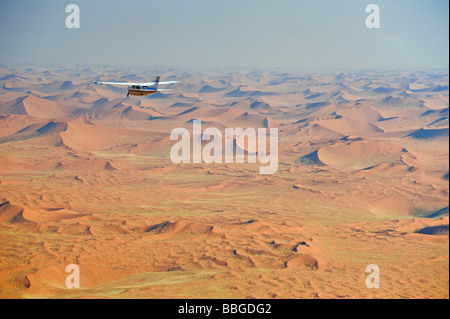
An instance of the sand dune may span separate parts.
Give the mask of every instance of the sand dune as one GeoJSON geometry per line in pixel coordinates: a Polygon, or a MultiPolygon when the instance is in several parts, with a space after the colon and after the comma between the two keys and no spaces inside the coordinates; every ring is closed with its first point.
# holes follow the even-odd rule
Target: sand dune
{"type": "Polygon", "coordinates": [[[336,144],[331,146],[327,146],[319,149],[317,153],[319,160],[327,165],[340,167],[355,168],[362,168],[383,163],[401,163],[401,157],[407,150],[398,146],[383,142],[356,139],[348,142],[336,144]]]}
{"type": "Polygon", "coordinates": [[[309,139],[314,140],[326,139],[331,140],[339,139],[344,137],[345,135],[331,129],[325,127],[320,124],[316,123],[309,126],[302,130],[302,135],[306,135],[309,139]]]}
{"type": "Polygon", "coordinates": [[[74,120],[67,123],[68,124],[66,130],[60,134],[64,144],[70,148],[77,149],[90,149],[97,150],[110,148],[114,146],[131,143],[149,136],[149,134],[143,131],[138,131],[126,129],[103,127],[91,123],[84,120],[74,120]]]}
{"type": "Polygon", "coordinates": [[[416,233],[430,235],[448,235],[449,233],[449,226],[448,224],[446,225],[432,226],[423,228],[417,231],[416,232],[416,233]]]}
{"type": "Polygon", "coordinates": [[[382,133],[383,131],[382,129],[373,124],[348,117],[338,115],[332,120],[326,120],[318,121],[317,123],[324,127],[329,129],[340,133],[346,135],[354,135],[351,133],[357,132],[360,137],[368,136],[372,133],[382,133]]]}
{"type": "Polygon", "coordinates": [[[232,91],[225,94],[224,97],[244,97],[257,96],[272,95],[275,93],[269,92],[264,92],[260,90],[253,90],[250,88],[246,86],[239,86],[239,87],[232,91]]]}
{"type": "Polygon", "coordinates": [[[36,117],[49,118],[63,118],[67,116],[74,108],[69,106],[58,104],[52,101],[51,101],[31,95],[26,95],[26,96],[19,98],[16,100],[8,103],[1,108],[0,107],[0,112],[7,115],[14,114],[27,115],[36,117]]]}
{"type": "Polygon", "coordinates": [[[4,202],[0,204],[0,221],[3,222],[17,222],[21,220],[23,220],[22,215],[23,211],[23,207],[16,205],[11,204],[8,200],[4,200],[4,202]]]}
{"type": "Polygon", "coordinates": [[[406,136],[411,136],[412,138],[419,139],[430,139],[441,138],[448,139],[449,135],[449,128],[435,129],[424,129],[422,128],[406,136]]]}
{"type": "Polygon", "coordinates": [[[381,115],[375,107],[365,104],[361,103],[357,103],[355,107],[342,107],[337,109],[336,112],[339,115],[347,117],[356,119],[362,121],[366,121],[370,123],[374,123],[383,119],[381,115]]]}
{"type": "Polygon", "coordinates": [[[383,106],[394,107],[410,107],[423,108],[424,106],[424,101],[421,100],[417,98],[402,98],[395,96],[389,96],[380,101],[379,105],[383,106]]]}
{"type": "Polygon", "coordinates": [[[199,93],[213,93],[220,92],[226,89],[224,88],[219,88],[213,87],[209,85],[204,85],[199,91],[199,93]]]}
{"type": "MultiPolygon", "coordinates": [[[[268,71],[240,72],[157,70],[162,79],[182,81],[166,87],[173,90],[148,96],[126,96],[126,87],[94,86],[93,81],[151,81],[155,76],[140,69],[122,70],[92,65],[0,69],[0,203],[0,296],[6,298],[370,298],[448,298],[448,178],[448,121],[449,115],[448,72],[363,72],[330,74],[268,71]],[[169,140],[172,128],[185,127],[191,132],[194,118],[202,121],[202,128],[279,128],[279,168],[273,175],[259,175],[259,163],[173,163],[169,156],[174,141],[169,140]],[[364,268],[372,262],[380,266],[382,286],[376,290],[366,288],[364,268]],[[80,268],[82,290],[67,289],[65,266],[76,263],[80,268]]],[[[232,149],[248,150],[234,139],[232,149]]]]}

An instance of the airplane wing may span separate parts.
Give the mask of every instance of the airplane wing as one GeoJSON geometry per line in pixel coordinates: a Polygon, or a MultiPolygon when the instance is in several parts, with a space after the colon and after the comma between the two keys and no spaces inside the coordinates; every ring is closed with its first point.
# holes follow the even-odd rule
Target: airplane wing
{"type": "MultiPolygon", "coordinates": [[[[155,85],[155,82],[137,83],[132,83],[126,82],[128,83],[122,82],[101,82],[95,81],[94,84],[103,85],[124,85],[129,86],[133,85],[144,86],[150,86],[155,85]]],[[[179,83],[179,81],[168,81],[164,82],[159,82],[159,84],[168,84],[179,83]]]]}
{"type": "Polygon", "coordinates": [[[106,84],[113,85],[140,85],[140,83],[133,83],[117,82],[101,82],[95,81],[94,84],[105,85],[103,84],[108,85],[106,84]]]}
{"type": "MultiPolygon", "coordinates": [[[[162,81],[164,82],[159,82],[159,84],[171,84],[178,83],[181,81],[164,81],[166,82],[162,81]]],[[[154,82],[153,83],[154,85],[154,82]]]]}

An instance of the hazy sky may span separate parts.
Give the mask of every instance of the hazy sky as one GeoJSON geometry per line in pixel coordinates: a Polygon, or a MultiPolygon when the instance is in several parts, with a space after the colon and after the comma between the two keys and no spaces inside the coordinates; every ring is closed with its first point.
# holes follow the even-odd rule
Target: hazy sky
{"type": "Polygon", "coordinates": [[[448,67],[449,53],[449,0],[443,0],[339,0],[302,0],[162,0],[154,1],[134,0],[130,1],[94,0],[0,0],[0,63],[90,63],[129,66],[144,65],[154,67],[240,67],[273,68],[281,67],[336,68],[421,68],[448,67]],[[67,29],[65,23],[67,15],[65,8],[70,2],[80,6],[81,18],[81,29],[67,29]],[[372,3],[380,5],[381,29],[366,29],[366,6],[372,3]]]}

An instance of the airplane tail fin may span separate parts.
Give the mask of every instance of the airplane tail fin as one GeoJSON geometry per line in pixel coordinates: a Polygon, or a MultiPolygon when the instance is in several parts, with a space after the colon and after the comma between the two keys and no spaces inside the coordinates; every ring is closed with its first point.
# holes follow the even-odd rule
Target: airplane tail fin
{"type": "Polygon", "coordinates": [[[157,89],[158,87],[159,82],[160,80],[160,76],[157,76],[156,80],[155,81],[154,88],[157,89]]]}

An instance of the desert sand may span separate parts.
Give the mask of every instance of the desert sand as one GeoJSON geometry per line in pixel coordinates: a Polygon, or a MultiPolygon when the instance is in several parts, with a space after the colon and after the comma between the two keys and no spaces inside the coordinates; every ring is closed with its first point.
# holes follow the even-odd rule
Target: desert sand
{"type": "Polygon", "coordinates": [[[0,298],[449,298],[449,71],[323,73],[243,71],[127,70],[87,65],[50,67],[42,66],[2,67],[0,73],[0,298]],[[279,167],[274,175],[260,175],[256,164],[172,163],[168,154],[174,142],[169,139],[171,129],[178,127],[192,128],[192,119],[201,119],[203,128],[279,128],[279,167]],[[126,97],[126,88],[94,85],[94,81],[151,81],[158,74],[163,81],[182,81],[166,87],[173,90],[140,97],[126,97]],[[70,263],[80,266],[81,289],[65,287],[66,268],[70,263]],[[371,263],[380,267],[380,288],[367,289],[365,268],[371,263]]]}

